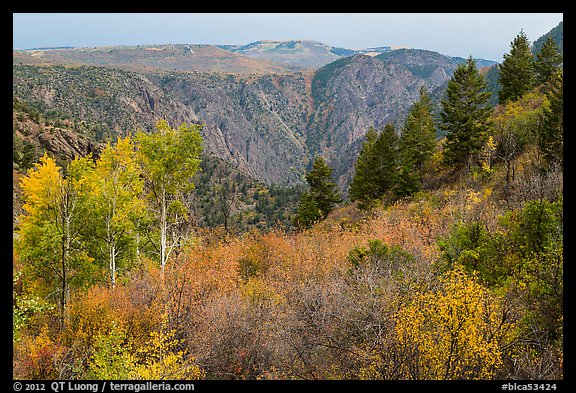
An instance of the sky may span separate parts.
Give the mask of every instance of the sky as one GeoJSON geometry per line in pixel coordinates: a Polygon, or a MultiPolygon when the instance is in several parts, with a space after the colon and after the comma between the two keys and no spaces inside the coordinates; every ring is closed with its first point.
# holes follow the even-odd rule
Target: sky
{"type": "Polygon", "coordinates": [[[563,13],[197,13],[13,13],[13,49],[69,46],[80,47],[159,44],[246,44],[260,40],[314,40],[333,46],[354,49],[382,46],[399,46],[430,50],[453,56],[482,58],[502,62],[502,56],[510,50],[510,42],[523,29],[531,43],[563,21],[563,13]]]}

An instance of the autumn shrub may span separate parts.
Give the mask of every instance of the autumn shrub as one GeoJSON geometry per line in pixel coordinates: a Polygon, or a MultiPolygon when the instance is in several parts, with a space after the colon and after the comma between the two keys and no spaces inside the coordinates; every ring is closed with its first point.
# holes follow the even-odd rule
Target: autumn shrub
{"type": "Polygon", "coordinates": [[[506,305],[502,298],[483,287],[474,276],[469,276],[461,266],[456,266],[441,277],[438,287],[416,293],[410,301],[399,309],[396,319],[395,332],[397,343],[402,352],[403,360],[399,363],[401,379],[492,379],[497,371],[502,367],[506,348],[515,337],[515,323],[507,318],[506,305]]]}
{"type": "Polygon", "coordinates": [[[439,248],[442,252],[442,256],[436,265],[440,271],[445,271],[450,269],[456,265],[461,265],[469,272],[473,272],[477,273],[484,284],[491,286],[498,284],[502,285],[508,278],[511,273],[513,267],[507,263],[508,259],[503,251],[503,240],[497,233],[491,234],[484,223],[479,221],[468,223],[456,223],[452,232],[448,237],[438,241],[439,248]]]}
{"type": "Polygon", "coordinates": [[[194,363],[194,358],[187,356],[187,350],[178,349],[180,342],[175,336],[177,330],[168,328],[167,323],[167,315],[164,313],[162,324],[159,329],[150,333],[149,338],[144,344],[136,349],[136,353],[137,361],[128,376],[132,379],[159,380],[163,379],[172,380],[179,379],[194,380],[203,378],[205,375],[204,371],[194,363]]]}
{"type": "Polygon", "coordinates": [[[125,380],[130,379],[130,374],[135,364],[136,359],[132,353],[132,346],[124,329],[113,322],[108,333],[100,332],[94,338],[94,342],[87,372],[87,378],[100,380],[104,379],[121,380],[125,380]]]}
{"type": "Polygon", "coordinates": [[[18,291],[16,288],[18,282],[22,276],[21,272],[17,272],[13,276],[13,316],[12,320],[13,336],[13,341],[18,341],[20,337],[21,331],[25,330],[31,332],[39,333],[40,328],[44,324],[40,321],[47,312],[52,312],[55,307],[37,296],[32,295],[22,290],[18,291]]]}
{"type": "Polygon", "coordinates": [[[563,283],[563,226],[562,201],[551,202],[544,200],[535,200],[526,203],[522,208],[509,210],[498,218],[499,226],[491,232],[482,222],[462,223],[456,224],[452,233],[446,238],[438,241],[442,256],[437,265],[440,269],[447,269],[457,264],[462,265],[468,272],[477,274],[482,283],[491,287],[506,287],[514,284],[524,288],[525,309],[530,312],[527,316],[532,328],[544,329],[542,333],[555,339],[561,337],[561,328],[563,283]]]}
{"type": "Polygon", "coordinates": [[[528,312],[527,322],[529,331],[535,329],[539,330],[541,339],[556,342],[562,338],[563,298],[563,206],[561,199],[554,202],[543,200],[535,200],[526,203],[522,209],[511,210],[501,217],[501,226],[505,228],[509,245],[509,258],[514,261],[515,268],[514,277],[520,285],[526,288],[526,305],[528,312]]]}
{"type": "Polygon", "coordinates": [[[296,283],[286,295],[288,307],[287,311],[286,326],[282,327],[291,344],[289,349],[293,358],[289,368],[294,373],[304,378],[317,379],[347,379],[359,377],[361,368],[366,365],[367,352],[376,346],[383,352],[391,350],[388,341],[392,334],[394,323],[394,316],[401,299],[417,285],[410,272],[426,270],[415,266],[422,263],[398,246],[388,246],[381,239],[368,240],[368,245],[357,245],[350,248],[347,258],[342,259],[342,263],[348,266],[346,270],[333,270],[330,274],[322,276],[312,276],[301,282],[296,283]]]}
{"type": "Polygon", "coordinates": [[[511,183],[511,187],[510,194],[507,199],[511,208],[519,208],[529,201],[543,199],[553,202],[562,198],[563,190],[563,171],[560,165],[554,164],[545,169],[532,165],[528,165],[515,176],[511,183]]]}
{"type": "Polygon", "coordinates": [[[389,271],[396,270],[397,264],[406,264],[414,257],[397,246],[389,247],[379,239],[368,240],[368,248],[361,246],[357,246],[352,249],[348,255],[348,259],[351,263],[354,269],[358,269],[367,266],[381,265],[389,271]]]}
{"type": "Polygon", "coordinates": [[[68,312],[68,317],[61,335],[62,342],[71,349],[67,354],[68,367],[66,377],[85,378],[89,369],[89,360],[92,355],[95,346],[101,346],[97,351],[106,349],[101,345],[113,346],[118,335],[125,334],[130,337],[133,345],[138,346],[143,345],[148,335],[160,325],[163,306],[161,302],[153,296],[148,297],[145,290],[138,287],[143,283],[134,276],[134,280],[125,285],[119,285],[113,289],[108,287],[94,286],[85,292],[76,294],[70,304],[68,312]]]}
{"type": "Polygon", "coordinates": [[[349,349],[356,344],[353,334],[354,329],[351,325],[353,317],[353,308],[358,308],[360,304],[352,304],[349,298],[344,295],[347,288],[342,275],[334,273],[329,280],[325,278],[312,277],[305,281],[294,284],[290,291],[286,296],[288,305],[285,318],[279,327],[285,340],[288,344],[285,357],[280,365],[286,370],[300,379],[326,379],[334,375],[334,370],[346,370],[351,366],[349,349]]]}
{"type": "Polygon", "coordinates": [[[48,357],[56,367],[43,373],[74,379],[203,378],[212,379],[435,379],[552,378],[561,374],[563,332],[562,327],[562,209],[561,194],[553,201],[524,202],[519,205],[500,203],[482,179],[473,184],[457,184],[452,188],[423,192],[372,212],[351,225],[343,225],[337,213],[309,229],[291,233],[275,230],[265,233],[255,231],[239,236],[204,233],[167,264],[163,276],[157,262],[143,257],[141,264],[124,273],[115,288],[94,285],[87,289],[73,291],[67,310],[65,327],[59,334],[57,321],[35,317],[49,315],[44,311],[32,312],[21,331],[22,341],[15,344],[14,374],[26,375],[24,349],[45,324],[59,356],[48,357]]]}
{"type": "Polygon", "coordinates": [[[268,255],[269,257],[269,250],[265,243],[262,240],[260,235],[253,235],[246,238],[244,247],[241,255],[238,260],[240,276],[245,280],[256,275],[261,274],[266,271],[269,265],[268,255]]]}
{"type": "Polygon", "coordinates": [[[544,342],[537,337],[533,337],[523,339],[515,345],[509,358],[499,376],[499,379],[540,380],[563,380],[563,347],[544,342]]]}
{"type": "Polygon", "coordinates": [[[191,357],[186,358],[186,351],[177,349],[179,342],[175,337],[175,330],[167,328],[167,318],[164,314],[162,327],[158,330],[150,332],[148,340],[138,347],[123,328],[113,323],[108,333],[101,333],[96,336],[88,367],[87,376],[92,379],[129,379],[133,380],[144,379],[156,380],[167,379],[199,379],[204,377],[204,373],[193,361],[191,357]]]}
{"type": "Polygon", "coordinates": [[[246,282],[241,285],[240,289],[240,293],[243,299],[245,299],[248,303],[253,305],[266,304],[271,304],[276,305],[284,301],[283,296],[277,293],[265,280],[258,277],[250,277],[246,282]]]}
{"type": "Polygon", "coordinates": [[[49,335],[47,327],[44,327],[38,336],[23,335],[18,343],[15,344],[14,351],[15,365],[13,369],[13,375],[15,379],[46,380],[61,379],[61,370],[63,366],[61,362],[66,348],[61,344],[53,340],[49,335]]]}
{"type": "Polygon", "coordinates": [[[248,299],[244,300],[237,294],[222,294],[224,295],[211,297],[200,310],[200,314],[194,325],[195,330],[187,333],[186,341],[189,352],[206,373],[206,379],[254,379],[273,366],[277,355],[283,350],[281,345],[276,346],[279,340],[275,333],[276,325],[280,323],[281,314],[276,312],[276,305],[266,302],[253,303],[248,299]]]}

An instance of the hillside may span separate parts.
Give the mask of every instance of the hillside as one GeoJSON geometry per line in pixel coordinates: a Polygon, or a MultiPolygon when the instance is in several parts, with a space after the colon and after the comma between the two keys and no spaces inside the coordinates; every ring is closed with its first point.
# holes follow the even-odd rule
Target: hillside
{"type": "MultiPolygon", "coordinates": [[[[363,55],[376,56],[405,51],[408,48],[397,48],[389,46],[373,47],[375,48],[352,49],[335,47],[315,41],[307,40],[275,41],[265,40],[250,43],[242,46],[234,45],[222,45],[220,47],[251,58],[265,60],[270,60],[294,68],[319,68],[339,59],[355,55],[363,55]]],[[[495,64],[494,60],[476,59],[479,66],[487,66],[495,64]]],[[[464,62],[465,59],[456,57],[448,58],[457,64],[464,62]]]]}
{"type": "MultiPolygon", "coordinates": [[[[218,72],[238,74],[284,74],[306,69],[317,69],[333,61],[358,54],[375,56],[402,48],[387,46],[357,49],[334,47],[320,42],[309,40],[290,40],[282,41],[262,40],[243,45],[166,44],[127,46],[38,48],[13,51],[13,64],[44,65],[55,65],[59,64],[75,66],[84,65],[92,65],[121,68],[138,72],[155,71],[190,72],[218,72]]],[[[494,65],[492,60],[476,59],[479,66],[494,65]]],[[[455,57],[451,59],[457,63],[465,61],[465,59],[455,57]]]]}
{"type": "Polygon", "coordinates": [[[352,174],[354,161],[364,136],[370,125],[380,129],[390,122],[399,127],[412,103],[417,99],[420,88],[424,87],[437,98],[441,93],[456,66],[446,57],[437,53],[421,50],[405,49],[377,56],[357,55],[336,61],[318,70],[314,75],[312,82],[312,96],[316,105],[310,121],[307,143],[311,150],[325,155],[334,168],[334,173],[341,188],[346,189],[352,174]]]}
{"type": "Polygon", "coordinates": [[[421,50],[401,50],[393,57],[359,55],[343,58],[313,72],[278,75],[247,76],[215,73],[139,72],[106,67],[84,66],[76,67],[15,65],[13,75],[13,96],[43,111],[54,111],[80,123],[90,124],[87,136],[99,141],[139,129],[150,130],[158,119],[165,119],[172,123],[193,122],[206,123],[203,132],[206,148],[215,155],[232,163],[245,173],[259,180],[287,185],[300,183],[308,161],[318,154],[323,154],[334,167],[340,188],[345,189],[350,180],[352,165],[364,135],[370,126],[382,127],[388,122],[400,124],[422,85],[438,96],[456,65],[444,56],[421,50]]]}
{"type": "Polygon", "coordinates": [[[38,49],[13,51],[13,64],[53,65],[60,64],[77,66],[82,65],[88,65],[112,67],[126,69],[138,72],[149,71],[212,72],[221,72],[251,74],[288,73],[289,69],[283,66],[264,59],[259,60],[243,56],[220,48],[216,46],[192,44],[178,44],[174,45],[154,45],[99,47],[86,48],[38,49]]]}
{"type": "Polygon", "coordinates": [[[532,49],[533,53],[539,52],[541,48],[548,36],[551,36],[557,44],[560,54],[563,54],[563,22],[561,21],[557,26],[547,33],[535,40],[532,45],[532,49]]]}
{"type": "MultiPolygon", "coordinates": [[[[253,228],[264,229],[279,225],[291,228],[291,219],[295,212],[302,187],[287,187],[268,185],[243,172],[226,161],[207,151],[201,158],[200,171],[195,178],[195,188],[191,196],[195,202],[193,207],[191,220],[200,227],[213,228],[224,226],[224,214],[226,214],[226,230],[232,232],[241,232],[253,228]],[[219,199],[222,185],[229,187],[229,192],[224,201],[219,199]]],[[[63,167],[73,159],[92,154],[95,159],[99,158],[106,144],[87,136],[103,130],[99,128],[92,129],[93,124],[75,121],[55,112],[42,113],[34,108],[15,101],[13,115],[13,223],[18,226],[18,217],[23,213],[22,206],[23,201],[19,181],[39,160],[45,152],[56,158],[57,163],[63,167]]]]}
{"type": "MultiPolygon", "coordinates": [[[[12,374],[14,380],[127,381],[188,381],[179,387],[234,381],[254,380],[251,390],[270,390],[269,380],[308,382],[316,391],[320,380],[359,381],[421,381],[496,382],[497,390],[512,390],[510,381],[535,381],[522,385],[560,391],[565,384],[564,330],[569,319],[564,319],[563,98],[564,67],[541,69],[536,87],[529,78],[515,78],[523,92],[490,106],[487,89],[506,88],[510,81],[498,79],[497,66],[461,59],[422,49],[369,48],[369,52],[351,54],[340,48],[332,54],[343,56],[317,68],[284,73],[222,72],[246,56],[231,52],[241,47],[207,48],[206,72],[192,71],[183,60],[198,48],[148,46],[110,52],[91,65],[86,54],[66,47],[47,51],[72,51],[77,63],[13,64],[13,225],[12,374]]],[[[291,41],[284,46],[268,42],[271,53],[303,49],[305,42],[291,41]]],[[[130,385],[144,391],[143,384],[106,384],[114,391],[130,385]]]]}
{"type": "Polygon", "coordinates": [[[264,40],[250,43],[246,45],[234,47],[227,47],[232,51],[254,59],[269,60],[276,62],[285,66],[295,68],[318,68],[342,57],[352,55],[356,52],[343,48],[336,48],[316,41],[304,40],[280,41],[264,40]]]}

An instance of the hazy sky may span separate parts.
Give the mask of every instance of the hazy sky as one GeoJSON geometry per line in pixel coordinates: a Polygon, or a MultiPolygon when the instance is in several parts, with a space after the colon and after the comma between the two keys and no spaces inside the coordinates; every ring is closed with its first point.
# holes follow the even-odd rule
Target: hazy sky
{"type": "Polygon", "coordinates": [[[502,55],[510,50],[510,43],[522,28],[531,42],[555,27],[563,18],[563,13],[357,13],[178,13],[14,13],[13,18],[13,49],[61,46],[92,46],[187,43],[192,44],[245,44],[259,40],[282,40],[299,39],[316,40],[329,45],[354,49],[381,46],[402,46],[433,50],[450,56],[475,57],[501,61],[502,55]]]}

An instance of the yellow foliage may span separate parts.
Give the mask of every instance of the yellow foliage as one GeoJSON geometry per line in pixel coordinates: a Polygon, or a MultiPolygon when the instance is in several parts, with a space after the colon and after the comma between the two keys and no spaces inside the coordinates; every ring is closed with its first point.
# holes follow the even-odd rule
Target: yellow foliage
{"type": "Polygon", "coordinates": [[[502,299],[495,296],[477,282],[475,278],[467,275],[461,267],[457,267],[443,275],[439,289],[417,294],[411,303],[401,308],[397,314],[395,331],[399,345],[408,353],[408,361],[402,364],[403,373],[407,378],[424,379],[490,379],[502,365],[502,345],[512,339],[512,323],[503,318],[504,312],[502,299]]]}
{"type": "Polygon", "coordinates": [[[240,290],[241,296],[249,302],[249,304],[264,304],[262,303],[277,305],[281,303],[285,300],[283,296],[276,293],[276,291],[269,285],[268,285],[264,279],[257,277],[250,277],[245,283],[241,285],[240,290]]]}
{"type": "Polygon", "coordinates": [[[491,134],[485,143],[482,147],[480,154],[480,160],[482,172],[488,175],[492,174],[492,163],[494,159],[495,153],[497,149],[497,144],[494,140],[493,136],[491,134]]]}
{"type": "Polygon", "coordinates": [[[21,178],[21,188],[25,202],[22,208],[33,220],[47,205],[55,203],[61,183],[65,181],[62,177],[61,169],[56,163],[54,159],[50,157],[45,153],[40,159],[40,163],[35,163],[33,168],[30,169],[27,176],[21,178]]]}
{"type": "Polygon", "coordinates": [[[159,380],[163,379],[170,380],[180,379],[197,380],[205,377],[205,372],[193,363],[193,358],[185,358],[186,353],[182,350],[176,350],[176,347],[180,344],[180,340],[175,338],[175,329],[168,330],[166,326],[167,316],[164,314],[164,322],[162,328],[158,331],[152,332],[148,342],[137,350],[138,356],[141,360],[130,374],[131,379],[159,380]]]}
{"type": "Polygon", "coordinates": [[[133,369],[136,362],[136,358],[132,353],[132,346],[124,329],[113,322],[110,331],[105,333],[101,332],[95,337],[92,355],[89,361],[89,366],[88,375],[89,379],[105,379],[122,380],[129,379],[130,373],[133,369]]]}
{"type": "Polygon", "coordinates": [[[15,357],[19,359],[13,370],[14,378],[19,379],[37,380],[54,379],[59,379],[59,362],[64,353],[64,348],[60,345],[52,341],[48,334],[48,328],[44,326],[37,337],[25,336],[14,346],[15,357]]]}

